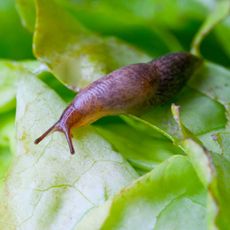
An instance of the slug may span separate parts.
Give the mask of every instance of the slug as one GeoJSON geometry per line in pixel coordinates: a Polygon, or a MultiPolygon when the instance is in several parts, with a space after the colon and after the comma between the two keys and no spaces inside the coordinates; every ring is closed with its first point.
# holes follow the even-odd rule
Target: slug
{"type": "Polygon", "coordinates": [[[48,134],[54,131],[59,131],[65,134],[71,154],[75,153],[71,137],[71,128],[85,126],[95,121],[104,116],[111,115],[123,114],[140,112],[145,108],[152,105],[158,105],[164,103],[173,97],[185,84],[200,64],[201,63],[201,59],[189,53],[183,52],[179,52],[166,55],[147,63],[143,63],[133,64],[126,66],[114,71],[107,75],[95,81],[85,88],[81,90],[68,107],[64,111],[58,121],[43,134],[39,138],[35,140],[35,144],[37,144],[43,140],[48,134]]]}

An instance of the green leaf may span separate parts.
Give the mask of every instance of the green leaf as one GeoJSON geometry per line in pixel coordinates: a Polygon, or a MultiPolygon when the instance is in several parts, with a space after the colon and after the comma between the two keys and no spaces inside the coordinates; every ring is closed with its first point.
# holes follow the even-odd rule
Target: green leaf
{"type": "Polygon", "coordinates": [[[220,229],[228,230],[227,229],[230,223],[229,217],[230,213],[229,207],[230,203],[230,189],[229,185],[230,173],[230,161],[218,154],[213,153],[212,156],[217,174],[217,181],[218,179],[217,186],[218,202],[220,209],[219,207],[219,212],[217,218],[217,223],[220,229]]]}
{"type": "MultiPolygon", "coordinates": [[[[213,222],[217,211],[215,207],[215,199],[220,210],[217,216],[217,223],[220,229],[225,229],[225,226],[228,226],[228,218],[229,212],[227,208],[229,205],[229,197],[230,197],[228,184],[229,178],[229,164],[228,160],[229,152],[229,139],[227,138],[229,133],[229,95],[230,75],[229,71],[217,65],[206,63],[192,79],[188,84],[193,90],[191,88],[187,88],[174,100],[177,105],[180,105],[181,109],[181,114],[180,118],[183,125],[199,138],[209,151],[215,151],[221,154],[214,153],[207,158],[207,156],[202,146],[198,145],[194,142],[185,141],[184,146],[185,150],[191,158],[191,160],[201,180],[205,184],[211,186],[211,192],[209,194],[209,208],[210,212],[209,217],[209,223],[213,222]],[[216,175],[216,176],[209,172],[213,166],[216,175]]],[[[153,109],[141,117],[146,119],[161,128],[175,137],[179,138],[181,137],[180,130],[176,125],[175,121],[170,113],[170,104],[153,109]]]]}
{"type": "Polygon", "coordinates": [[[15,111],[13,111],[3,114],[0,115],[1,124],[0,125],[0,146],[5,146],[3,147],[10,146],[12,150],[13,148],[14,150],[15,145],[14,147],[15,142],[14,144],[15,129],[14,125],[15,121],[15,111]]]}
{"type": "MultiPolygon", "coordinates": [[[[209,197],[208,209],[209,215],[209,222],[213,227],[215,223],[222,229],[229,225],[229,219],[228,217],[230,213],[228,209],[230,202],[230,192],[228,183],[230,176],[230,161],[224,156],[228,155],[229,150],[222,148],[223,150],[222,154],[213,153],[211,154],[207,149],[203,147],[197,139],[192,135],[190,131],[185,128],[180,118],[179,107],[173,106],[172,111],[180,129],[182,133],[183,139],[181,142],[181,144],[185,151],[188,155],[190,159],[192,164],[204,186],[208,189],[209,197]]],[[[221,139],[219,135],[219,141],[221,146],[226,145],[225,138],[221,139]]]]}
{"type": "Polygon", "coordinates": [[[75,94],[64,86],[49,72],[48,73],[48,68],[44,65],[37,61],[22,61],[18,62],[12,61],[5,61],[1,60],[0,63],[0,116],[5,114],[9,111],[15,109],[16,103],[15,104],[16,88],[18,79],[22,75],[29,71],[34,74],[40,79],[45,82],[59,94],[60,94],[62,98],[68,101],[72,100],[75,94]]]}
{"type": "MultiPolygon", "coordinates": [[[[70,102],[74,95],[62,83],[75,90],[88,84],[118,67],[133,63],[149,61],[151,57],[127,44],[124,41],[139,48],[154,56],[173,50],[189,49],[191,39],[209,11],[213,12],[213,4],[204,0],[174,1],[165,0],[133,1],[96,1],[36,0],[36,7],[33,0],[17,0],[18,11],[25,27],[34,33],[34,52],[43,65],[36,61],[18,63],[7,61],[0,62],[0,218],[0,229],[85,229],[185,229],[227,229],[229,225],[230,188],[229,184],[230,160],[230,99],[229,95],[230,71],[219,66],[205,62],[203,67],[193,77],[181,93],[165,105],[150,108],[148,112],[139,117],[131,116],[107,117],[97,122],[94,126],[77,129],[74,135],[75,156],[70,156],[66,141],[62,134],[54,133],[37,146],[33,144],[34,139],[56,121],[66,105],[57,95],[70,102]],[[14,141],[14,116],[16,79],[20,78],[17,96],[17,145],[14,141]],[[172,102],[181,106],[180,117],[172,116],[171,109],[172,102]],[[60,82],[47,70],[46,64],[60,82]],[[135,181],[138,176],[134,169],[141,175],[146,174],[135,181]],[[118,38],[107,38],[108,34],[118,38]],[[38,13],[35,19],[35,7],[38,13]],[[128,164],[126,159],[132,164],[133,168],[128,164]]],[[[31,43],[22,32],[11,0],[0,2],[0,49],[0,56],[16,58],[28,57],[31,43]]],[[[228,65],[228,19],[225,19],[203,43],[202,51],[203,57],[228,65]]],[[[206,22],[202,31],[206,33],[213,28],[215,23],[221,19],[228,10],[229,1],[224,1],[206,22]]],[[[205,37],[198,33],[198,44],[205,37]]]]}
{"type": "MultiPolygon", "coordinates": [[[[191,17],[194,18],[204,18],[204,13],[208,13],[208,8],[206,5],[194,0],[189,0],[189,5],[182,2],[173,2],[169,0],[164,0],[163,2],[158,0],[151,0],[143,2],[138,0],[133,0],[132,3],[119,0],[106,1],[104,0],[98,0],[96,4],[91,1],[84,0],[82,1],[72,1],[72,11],[77,11],[78,17],[82,15],[92,14],[93,19],[97,17],[96,21],[104,19],[106,21],[100,23],[110,23],[116,22],[116,24],[145,24],[151,26],[149,27],[156,26],[179,27],[185,23],[185,22],[180,19],[183,15],[188,21],[191,17]],[[88,12],[84,12],[87,8],[88,12]],[[121,17],[117,17],[118,14],[121,17]]],[[[58,0],[66,7],[70,6],[69,1],[58,0]]]]}
{"type": "Polygon", "coordinates": [[[17,76],[17,72],[15,70],[15,66],[12,62],[6,61],[0,61],[0,113],[8,111],[14,108],[15,106],[15,92],[17,76]]]}
{"type": "Polygon", "coordinates": [[[215,229],[216,227],[216,222],[215,220],[218,213],[219,206],[217,201],[216,201],[218,198],[216,194],[216,189],[217,191],[216,184],[217,180],[216,175],[216,171],[214,167],[212,159],[210,154],[203,146],[198,144],[197,142],[190,138],[186,138],[186,139],[182,141],[182,145],[184,149],[184,150],[188,155],[191,162],[199,178],[207,190],[208,192],[207,209],[208,221],[209,229],[215,229]]]}
{"type": "MultiPolygon", "coordinates": [[[[201,94],[194,90],[188,89],[190,88],[185,88],[183,92],[173,102],[181,106],[181,118],[186,127],[191,130],[194,134],[199,135],[209,132],[213,130],[220,129],[224,127],[226,123],[225,110],[223,106],[207,97],[201,94]],[[213,116],[208,116],[211,112],[213,116]]],[[[141,118],[157,126],[170,134],[175,137],[179,136],[178,130],[174,120],[172,116],[170,106],[172,105],[169,103],[164,105],[149,109],[149,111],[142,115],[141,118]]]]}
{"type": "MultiPolygon", "coordinates": [[[[166,53],[170,51],[190,50],[191,46],[192,38],[208,15],[215,10],[215,2],[209,1],[201,1],[187,0],[186,3],[182,1],[172,1],[166,0],[162,1],[156,0],[144,1],[136,0],[131,3],[117,0],[115,1],[107,1],[99,0],[95,3],[94,1],[73,1],[59,0],[59,2],[83,24],[89,29],[100,33],[106,36],[116,36],[140,48],[149,54],[155,57],[166,53]]],[[[228,66],[229,60],[225,50],[222,47],[222,41],[217,39],[213,32],[202,46],[202,54],[207,59],[228,66]]],[[[226,29],[220,34],[224,37],[227,32],[226,29]]],[[[225,38],[227,46],[227,37],[225,38]]]]}
{"type": "Polygon", "coordinates": [[[201,136],[207,133],[211,133],[213,131],[225,128],[228,122],[228,110],[226,104],[221,103],[221,100],[228,100],[227,94],[228,87],[226,86],[230,85],[230,72],[222,68],[211,64],[205,63],[193,77],[188,84],[189,87],[185,87],[181,93],[169,103],[149,109],[146,113],[141,116],[142,119],[146,120],[162,129],[173,136],[180,136],[176,123],[172,115],[170,106],[172,101],[181,107],[181,120],[186,127],[196,135],[200,135],[201,136]],[[204,93],[203,90],[204,87],[208,92],[204,93]]]}
{"type": "Polygon", "coordinates": [[[229,0],[222,0],[224,1],[220,1],[216,2],[216,6],[215,9],[205,21],[195,36],[193,41],[192,48],[191,52],[197,55],[199,55],[200,51],[200,45],[202,41],[209,32],[222,20],[227,17],[230,13],[230,4],[229,0]]]}
{"type": "Polygon", "coordinates": [[[199,72],[195,75],[194,76],[189,83],[189,87],[190,86],[195,89],[211,98],[216,101],[222,104],[227,108],[227,107],[230,102],[229,94],[230,78],[230,72],[229,70],[217,65],[210,63],[206,63],[206,65],[201,68],[199,72]]]}
{"type": "Polygon", "coordinates": [[[213,167],[212,163],[210,159],[209,152],[201,145],[199,144],[201,143],[183,124],[180,115],[180,107],[173,104],[171,108],[173,116],[175,120],[176,121],[181,134],[181,139],[177,141],[177,144],[182,146],[185,152],[189,157],[200,179],[204,186],[208,187],[212,180],[213,175],[212,168],[213,167]]]}
{"type": "MultiPolygon", "coordinates": [[[[143,50],[147,53],[154,56],[158,56],[173,50],[181,50],[182,48],[178,41],[170,32],[165,29],[159,29],[159,26],[156,26],[156,17],[151,21],[146,20],[140,17],[140,15],[136,15],[136,12],[132,11],[130,5],[139,5],[138,1],[133,1],[132,4],[124,5],[122,1],[111,2],[108,5],[106,1],[97,1],[96,5],[91,2],[84,1],[78,2],[69,1],[61,0],[60,3],[63,7],[73,15],[86,27],[93,31],[95,31],[106,36],[115,36],[129,43],[134,45],[139,48],[143,50]],[[114,11],[114,7],[116,7],[116,12],[114,11]],[[119,14],[119,17],[116,15],[119,14]],[[127,7],[129,8],[127,11],[127,7]]],[[[141,10],[143,6],[146,7],[145,12],[145,16],[147,12],[147,6],[150,9],[154,9],[153,3],[148,4],[142,4],[142,7],[136,6],[141,10]]]]}
{"type": "Polygon", "coordinates": [[[96,134],[93,128],[89,127],[78,130],[74,143],[77,155],[71,156],[64,135],[57,133],[47,138],[44,142],[39,145],[34,145],[33,140],[56,120],[66,105],[54,92],[28,72],[19,80],[17,95],[17,113],[16,117],[17,133],[17,153],[15,157],[13,165],[5,183],[5,192],[0,200],[0,214],[3,218],[0,223],[2,229],[6,226],[14,225],[23,229],[29,228],[38,229],[60,228],[64,227],[70,229],[92,208],[102,203],[130,182],[137,177],[136,173],[122,157],[116,152],[112,150],[110,145],[106,141],[96,134]]]}
{"type": "MultiPolygon", "coordinates": [[[[113,4],[105,5],[108,3],[101,1],[97,1],[97,7],[91,3],[82,1],[80,2],[76,2],[63,0],[59,0],[58,3],[66,10],[80,21],[83,25],[91,30],[107,35],[115,36],[130,43],[146,51],[145,52],[154,56],[166,53],[172,50],[181,50],[182,48],[174,36],[168,31],[163,29],[159,30],[157,26],[142,19],[130,10],[128,11],[125,10],[126,6],[120,6],[121,10],[119,10],[119,18],[114,12],[113,4]]],[[[24,24],[32,30],[35,19],[35,14],[33,10],[34,6],[30,6],[33,2],[33,0],[17,0],[20,15],[24,24]]],[[[153,9],[152,3],[144,5],[146,6],[145,13],[146,15],[146,9],[153,9]]],[[[138,2],[133,2],[132,6],[136,4],[138,8],[138,2]]],[[[155,17],[154,24],[159,17],[155,17]]],[[[116,2],[115,5],[122,3],[120,2],[116,2]]]]}
{"type": "MultiPolygon", "coordinates": [[[[205,133],[202,135],[200,135],[200,138],[207,149],[211,151],[221,153],[221,150],[218,142],[217,141],[219,133],[224,133],[225,129],[229,129],[230,125],[230,99],[229,94],[230,78],[230,74],[229,70],[213,64],[209,63],[201,69],[200,73],[194,76],[194,78],[189,82],[189,86],[197,90],[204,95],[208,96],[208,97],[222,105],[225,110],[224,111],[225,118],[226,120],[224,125],[214,130],[210,130],[210,132],[205,133]]],[[[214,111],[209,111],[212,112],[214,111]]]]}
{"type": "Polygon", "coordinates": [[[63,82],[73,89],[77,89],[85,86],[109,72],[121,66],[127,65],[131,63],[139,62],[149,60],[148,56],[133,48],[125,43],[113,38],[101,38],[85,29],[72,15],[65,11],[53,0],[51,1],[37,0],[36,5],[38,13],[34,41],[34,51],[37,58],[48,65],[54,74],[63,82]]]}
{"type": "Polygon", "coordinates": [[[221,150],[220,154],[214,153],[212,153],[212,158],[215,166],[217,177],[217,193],[218,201],[220,208],[217,218],[217,223],[220,229],[227,229],[230,223],[229,218],[230,213],[229,209],[230,201],[230,189],[229,185],[230,171],[230,138],[230,132],[229,128],[224,129],[226,130],[222,130],[215,134],[215,138],[214,138],[219,145],[219,146],[221,150]]]}
{"type": "Polygon", "coordinates": [[[15,8],[15,0],[5,0],[0,2],[0,58],[18,59],[33,58],[32,51],[32,39],[31,35],[27,33],[24,29],[21,24],[15,8]]]}
{"type": "Polygon", "coordinates": [[[22,62],[0,61],[0,90],[1,88],[0,95],[0,122],[1,120],[0,127],[0,188],[4,182],[5,178],[10,167],[16,151],[15,134],[15,100],[16,88],[17,82],[19,77],[25,74],[26,70],[39,72],[37,68],[38,68],[38,63],[33,61],[31,62],[26,61],[22,62]]]}
{"type": "Polygon", "coordinates": [[[101,135],[112,144],[114,148],[120,152],[135,168],[140,169],[145,171],[150,170],[163,161],[172,156],[176,154],[181,154],[183,153],[179,148],[175,146],[169,138],[164,136],[160,132],[155,130],[147,124],[144,123],[144,121],[135,119],[131,117],[123,117],[123,119],[117,118],[112,118],[108,117],[103,119],[96,123],[97,130],[99,133],[101,135]]]}
{"type": "MultiPolygon", "coordinates": [[[[92,1],[76,1],[56,0],[60,4],[63,10],[67,11],[80,21],[83,25],[91,30],[106,36],[115,36],[143,50],[147,53],[153,56],[158,56],[170,51],[189,50],[191,44],[192,38],[207,15],[215,10],[215,4],[211,2],[203,1],[188,0],[187,4],[180,2],[173,2],[166,0],[163,3],[157,0],[153,0],[143,3],[138,0],[132,1],[132,5],[123,1],[115,1],[109,2],[100,0],[95,3],[92,1]]],[[[224,26],[218,26],[219,30],[216,29],[214,34],[208,40],[204,42],[204,46],[202,50],[204,57],[214,61],[228,66],[227,54],[225,52],[228,47],[226,32],[230,29],[228,29],[226,22],[224,26]],[[213,45],[212,53],[208,48],[213,45]],[[217,42],[215,34],[217,35],[219,39],[217,42]],[[225,49],[222,48],[222,44],[225,44],[225,49]]],[[[32,31],[35,19],[34,0],[17,0],[17,5],[22,22],[32,31]]]]}
{"type": "Polygon", "coordinates": [[[125,188],[112,199],[110,203],[106,203],[104,207],[93,210],[86,215],[80,224],[76,226],[76,229],[93,229],[92,226],[96,226],[96,229],[181,229],[207,229],[207,215],[206,211],[207,201],[207,193],[198,178],[191,164],[185,156],[174,156],[162,163],[149,173],[139,179],[133,184],[125,188]]]}
{"type": "Polygon", "coordinates": [[[220,43],[222,44],[223,48],[230,58],[230,47],[228,42],[230,39],[230,16],[229,16],[224,20],[223,21],[223,22],[216,26],[214,31],[216,35],[219,39],[220,43]]]}
{"type": "Polygon", "coordinates": [[[230,222],[229,221],[230,189],[229,190],[230,167],[230,161],[225,157],[226,153],[222,155],[215,153],[210,153],[205,149],[201,146],[191,140],[185,140],[182,144],[189,156],[192,162],[194,167],[202,181],[207,187],[210,195],[209,198],[210,202],[208,207],[210,211],[209,221],[214,223],[214,222],[218,225],[219,229],[227,229],[226,226],[229,226],[230,222]]]}
{"type": "Polygon", "coordinates": [[[12,154],[9,148],[7,147],[0,147],[0,194],[2,189],[2,188],[4,184],[8,171],[12,162],[12,154]]]}
{"type": "Polygon", "coordinates": [[[35,0],[16,0],[16,4],[18,12],[22,21],[23,26],[27,28],[30,32],[34,32],[36,12],[35,11],[35,0]]]}
{"type": "Polygon", "coordinates": [[[208,192],[208,198],[207,207],[208,219],[209,229],[215,229],[215,219],[218,212],[217,197],[215,193],[217,189],[216,188],[216,173],[212,159],[210,154],[207,149],[204,148],[198,138],[192,134],[183,124],[180,117],[180,107],[173,104],[171,108],[173,116],[178,125],[179,129],[181,133],[181,139],[177,140],[177,144],[182,147],[184,151],[188,156],[200,180],[208,192]]]}
{"type": "Polygon", "coordinates": [[[222,131],[218,133],[216,137],[216,141],[217,141],[221,149],[221,155],[229,161],[230,161],[230,141],[228,140],[230,140],[229,136],[230,138],[230,133],[229,129],[222,131]]]}
{"type": "Polygon", "coordinates": [[[16,104],[15,102],[16,90],[17,83],[19,76],[23,75],[26,71],[35,72],[33,73],[39,74],[44,71],[44,68],[39,62],[35,61],[22,61],[18,62],[12,61],[0,60],[0,114],[3,113],[10,111],[15,108],[16,104]]]}
{"type": "Polygon", "coordinates": [[[0,191],[1,193],[2,186],[4,183],[5,178],[11,165],[13,157],[13,155],[15,152],[15,129],[14,125],[15,119],[15,111],[4,114],[0,114],[0,163],[0,191]]]}

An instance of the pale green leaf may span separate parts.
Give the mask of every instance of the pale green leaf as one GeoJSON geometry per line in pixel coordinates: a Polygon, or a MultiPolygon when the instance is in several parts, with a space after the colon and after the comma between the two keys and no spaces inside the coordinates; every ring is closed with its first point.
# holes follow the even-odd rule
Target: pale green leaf
{"type": "Polygon", "coordinates": [[[137,177],[136,173],[118,153],[112,150],[110,145],[96,133],[92,127],[84,128],[78,131],[74,139],[74,143],[76,151],[74,156],[70,155],[69,150],[64,135],[60,133],[53,134],[45,140],[39,145],[34,145],[33,140],[52,124],[58,117],[66,104],[50,89],[32,75],[27,72],[20,80],[17,93],[17,114],[16,118],[17,128],[17,151],[12,168],[5,183],[6,192],[2,194],[0,209],[0,215],[4,217],[0,222],[2,228],[13,225],[23,229],[60,229],[64,228],[70,229],[92,208],[104,202],[116,192],[129,183],[137,177]]]}
{"type": "Polygon", "coordinates": [[[16,69],[13,63],[9,61],[1,61],[0,64],[0,113],[3,112],[10,110],[15,107],[15,92],[17,76],[17,72],[15,71],[16,69]]]}
{"type": "Polygon", "coordinates": [[[207,229],[207,215],[206,211],[207,201],[207,194],[195,173],[193,168],[186,156],[175,156],[162,163],[149,173],[142,177],[133,184],[125,188],[112,199],[112,201],[108,201],[104,206],[95,209],[88,213],[75,229],[85,229],[89,230],[100,229],[159,229],[165,230],[166,229],[207,229]]]}
{"type": "Polygon", "coordinates": [[[34,41],[34,51],[37,58],[48,65],[52,71],[59,79],[70,87],[76,90],[87,85],[93,81],[101,77],[105,74],[121,66],[127,65],[131,63],[139,62],[149,60],[148,56],[125,43],[113,38],[102,38],[86,29],[78,22],[76,18],[59,6],[55,0],[46,1],[44,0],[37,0],[36,4],[38,15],[36,22],[36,27],[34,41]]]}
{"type": "Polygon", "coordinates": [[[11,164],[12,160],[13,156],[12,158],[12,153],[8,147],[4,147],[0,146],[0,193],[1,193],[3,185],[4,185],[5,179],[7,175],[7,173],[11,164]]]}

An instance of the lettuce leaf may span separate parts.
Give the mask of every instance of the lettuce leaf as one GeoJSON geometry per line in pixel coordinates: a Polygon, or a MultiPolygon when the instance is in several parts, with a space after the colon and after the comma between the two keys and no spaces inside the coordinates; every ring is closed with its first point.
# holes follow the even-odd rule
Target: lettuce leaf
{"type": "MultiPolygon", "coordinates": [[[[149,61],[151,55],[155,56],[173,50],[189,49],[193,35],[206,16],[216,6],[210,2],[189,0],[186,4],[180,2],[151,0],[144,3],[138,0],[132,2],[118,1],[108,1],[22,0],[17,0],[17,6],[24,26],[35,34],[33,46],[35,55],[43,64],[36,61],[19,63],[8,61],[0,61],[0,225],[0,229],[141,229],[227,229],[229,225],[230,190],[229,186],[230,158],[229,126],[230,116],[229,86],[230,74],[229,70],[206,61],[193,77],[181,93],[164,105],[151,108],[139,117],[129,115],[103,118],[92,126],[79,129],[74,133],[75,156],[70,156],[64,136],[59,133],[54,133],[37,146],[32,143],[38,136],[57,120],[66,105],[65,101],[71,100],[74,95],[64,85],[75,91],[117,68],[131,63],[149,61]],[[14,117],[16,86],[18,86],[17,95],[16,137],[17,143],[14,143],[14,117]],[[180,113],[174,107],[172,115],[171,106],[172,101],[180,106],[180,113]]],[[[216,35],[213,45],[209,45],[205,36],[215,24],[227,14],[228,7],[224,7],[212,15],[197,34],[199,44],[203,39],[202,54],[207,58],[206,44],[217,61],[220,56],[222,65],[228,64],[226,42],[228,27],[227,19],[210,36],[211,40],[216,35]],[[218,50],[223,46],[226,51],[218,50]]],[[[223,4],[230,5],[227,0],[223,4]]]]}
{"type": "Polygon", "coordinates": [[[32,45],[32,37],[23,27],[20,22],[20,19],[15,8],[15,0],[5,0],[0,2],[0,58],[18,60],[20,59],[33,58],[31,47],[32,45]]]}
{"type": "Polygon", "coordinates": [[[195,36],[194,39],[192,46],[192,53],[199,55],[200,50],[200,45],[205,36],[221,21],[227,17],[230,13],[230,3],[228,0],[224,0],[216,3],[216,7],[212,13],[210,15],[204,22],[200,29],[195,36]]]}
{"type": "Polygon", "coordinates": [[[9,175],[5,183],[5,193],[1,197],[0,215],[7,218],[0,222],[3,228],[6,226],[14,225],[23,229],[31,228],[35,229],[66,228],[71,228],[92,208],[102,203],[123,187],[128,184],[137,177],[136,173],[123,158],[120,154],[112,150],[110,145],[96,133],[92,127],[83,128],[76,133],[76,140],[74,137],[74,143],[77,154],[73,156],[69,155],[69,150],[64,136],[59,133],[53,135],[36,147],[33,142],[37,135],[45,130],[58,117],[60,112],[64,109],[65,103],[51,90],[43,83],[30,74],[25,74],[20,80],[18,84],[17,99],[17,113],[16,117],[17,131],[17,152],[9,175]],[[6,209],[8,213],[6,216],[6,209]]]}
{"type": "Polygon", "coordinates": [[[16,4],[18,12],[22,21],[22,25],[27,28],[30,32],[32,32],[34,31],[36,14],[35,9],[35,0],[16,0],[16,4]]]}
{"type": "MultiPolygon", "coordinates": [[[[202,139],[205,134],[209,134],[211,137],[213,131],[217,131],[223,129],[228,126],[229,115],[229,107],[228,86],[230,83],[230,72],[225,68],[209,63],[205,63],[191,80],[186,88],[175,98],[173,102],[181,107],[181,120],[186,127],[196,135],[202,139]]],[[[141,118],[161,128],[170,134],[178,137],[180,134],[174,119],[171,113],[171,102],[162,106],[151,108],[147,113],[142,115],[141,118]]]]}
{"type": "Polygon", "coordinates": [[[9,61],[1,61],[0,64],[0,113],[2,113],[10,110],[14,108],[15,108],[15,92],[17,76],[16,69],[13,63],[9,61]]]}
{"type": "Polygon", "coordinates": [[[172,112],[181,132],[182,139],[181,142],[182,147],[189,157],[192,164],[204,186],[205,186],[208,191],[209,197],[208,209],[209,211],[209,223],[216,224],[222,229],[229,225],[229,219],[228,217],[230,213],[228,209],[230,202],[229,198],[230,196],[228,183],[228,179],[230,176],[230,164],[229,160],[225,158],[226,154],[219,154],[214,152],[210,152],[204,147],[202,145],[198,138],[193,135],[184,125],[180,117],[179,107],[174,105],[172,107],[172,112]]]}
{"type": "Polygon", "coordinates": [[[120,191],[110,202],[106,203],[103,207],[97,208],[89,212],[75,229],[160,229],[208,229],[207,220],[206,205],[207,193],[201,183],[187,157],[183,156],[174,156],[162,163],[149,173],[140,178],[133,184],[120,191]]]}
{"type": "Polygon", "coordinates": [[[60,5],[54,0],[49,1],[37,0],[36,5],[38,16],[36,19],[36,28],[34,38],[34,51],[37,58],[48,65],[53,73],[61,81],[71,88],[77,91],[80,88],[84,87],[93,81],[99,78],[109,72],[121,66],[137,62],[149,60],[148,56],[125,43],[115,38],[102,38],[86,29],[70,14],[66,11],[62,9],[60,5]]]}
{"type": "Polygon", "coordinates": [[[171,139],[156,130],[148,124],[145,124],[143,120],[138,120],[134,117],[128,116],[122,116],[123,119],[119,118],[105,118],[96,123],[95,125],[99,134],[109,141],[114,147],[116,149],[137,169],[144,171],[148,171],[152,169],[165,160],[172,156],[176,154],[183,154],[183,151],[175,145],[173,143],[171,139]],[[142,137],[142,141],[140,141],[140,137],[142,137]]]}

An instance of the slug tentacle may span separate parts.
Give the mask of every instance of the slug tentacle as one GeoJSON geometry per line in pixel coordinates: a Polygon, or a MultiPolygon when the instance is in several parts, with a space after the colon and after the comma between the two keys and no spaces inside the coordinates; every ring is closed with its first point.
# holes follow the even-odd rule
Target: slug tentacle
{"type": "Polygon", "coordinates": [[[76,124],[76,115],[77,111],[71,103],[65,110],[59,120],[53,125],[45,132],[38,138],[33,142],[36,144],[37,144],[41,142],[45,137],[54,132],[57,131],[64,133],[69,146],[69,147],[71,154],[74,154],[75,152],[73,145],[71,136],[70,129],[75,122],[76,124]]]}
{"type": "Polygon", "coordinates": [[[58,121],[45,132],[38,138],[34,141],[35,144],[39,144],[45,137],[52,133],[56,131],[63,132],[65,134],[67,142],[68,142],[69,147],[71,154],[74,154],[75,152],[73,145],[71,136],[70,131],[70,130],[66,125],[62,125],[60,121],[58,121]]]}
{"type": "Polygon", "coordinates": [[[135,114],[143,111],[145,107],[149,106],[158,105],[166,102],[175,96],[183,87],[187,81],[197,69],[202,62],[201,59],[189,53],[183,52],[179,52],[166,55],[147,63],[143,63],[133,64],[126,66],[114,71],[98,80],[92,83],[87,87],[81,90],[72,103],[65,109],[60,118],[56,123],[37,139],[35,140],[35,144],[37,144],[43,140],[47,135],[55,131],[59,131],[65,134],[71,154],[75,153],[71,137],[71,128],[85,126],[99,119],[104,116],[128,113],[133,113],[135,114]]]}
{"type": "Polygon", "coordinates": [[[69,146],[70,152],[72,154],[76,153],[75,152],[72,141],[71,132],[70,134],[70,129],[66,128],[64,129],[63,130],[66,137],[67,142],[69,146]]]}
{"type": "Polygon", "coordinates": [[[57,127],[58,122],[57,122],[52,126],[39,137],[34,141],[35,144],[39,144],[44,138],[53,132],[58,130],[57,127]]]}

